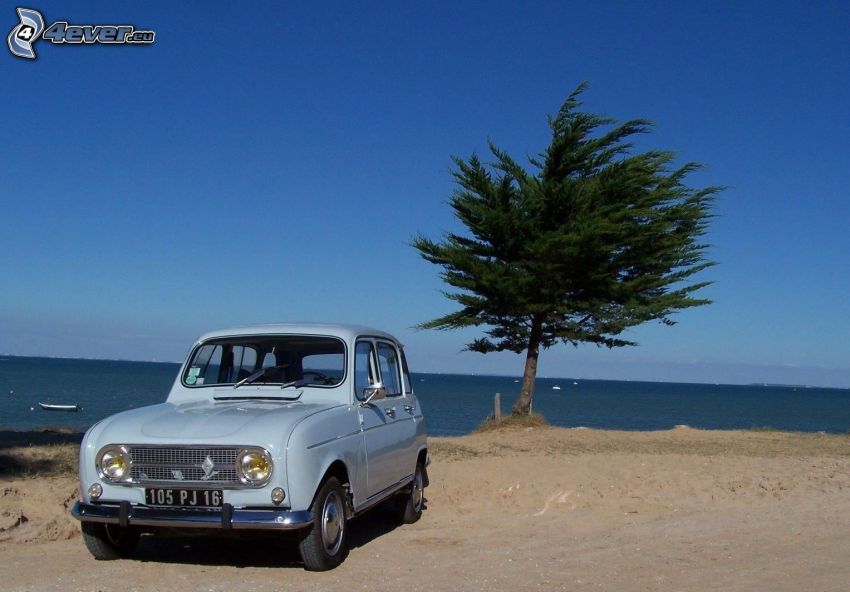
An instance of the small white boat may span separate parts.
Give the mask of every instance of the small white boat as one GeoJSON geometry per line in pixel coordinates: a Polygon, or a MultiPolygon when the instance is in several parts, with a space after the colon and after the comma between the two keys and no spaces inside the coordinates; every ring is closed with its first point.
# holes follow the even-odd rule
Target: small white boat
{"type": "Polygon", "coordinates": [[[554,390],[561,390],[561,387],[558,385],[556,385],[551,388],[554,390]]]}
{"type": "Polygon", "coordinates": [[[574,385],[578,385],[578,382],[574,381],[573,384],[574,385]]]}
{"type": "Polygon", "coordinates": [[[39,402],[39,406],[44,410],[51,411],[77,412],[82,410],[82,407],[76,404],[55,404],[39,402]]]}

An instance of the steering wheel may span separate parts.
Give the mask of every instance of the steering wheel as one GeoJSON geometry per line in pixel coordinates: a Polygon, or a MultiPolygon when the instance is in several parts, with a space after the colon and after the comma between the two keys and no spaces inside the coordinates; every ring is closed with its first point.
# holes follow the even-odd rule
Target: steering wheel
{"type": "MultiPolygon", "coordinates": [[[[289,363],[279,364],[280,365],[270,366],[262,369],[262,373],[260,377],[264,382],[271,378],[275,378],[277,374],[289,367],[290,365],[289,363]]],[[[282,373],[280,376],[281,380],[283,379],[282,373]]]]}
{"type": "Polygon", "coordinates": [[[326,385],[335,383],[337,380],[330,376],[320,372],[312,370],[303,370],[302,375],[305,379],[308,374],[314,376],[324,384],[326,385]]]}

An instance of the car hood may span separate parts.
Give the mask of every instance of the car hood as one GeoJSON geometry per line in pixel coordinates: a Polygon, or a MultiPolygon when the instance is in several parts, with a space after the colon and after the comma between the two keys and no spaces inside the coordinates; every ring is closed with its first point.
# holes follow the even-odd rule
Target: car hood
{"type": "Polygon", "coordinates": [[[332,404],[251,400],[227,401],[204,400],[179,404],[167,403],[140,408],[120,413],[104,421],[98,438],[100,445],[111,443],[188,443],[272,445],[281,443],[299,421],[308,416],[339,405],[332,404]]]}

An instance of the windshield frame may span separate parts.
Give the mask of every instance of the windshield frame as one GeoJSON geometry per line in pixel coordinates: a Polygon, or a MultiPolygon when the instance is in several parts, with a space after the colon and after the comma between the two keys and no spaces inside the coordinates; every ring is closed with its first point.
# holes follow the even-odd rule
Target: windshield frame
{"type": "MultiPolygon", "coordinates": [[[[180,373],[180,382],[182,387],[188,389],[219,388],[234,388],[238,381],[234,382],[199,384],[188,384],[186,380],[192,362],[200,349],[206,345],[248,338],[264,339],[283,338],[316,338],[333,339],[342,344],[343,365],[341,379],[336,383],[331,385],[315,384],[299,384],[297,388],[336,389],[344,385],[348,379],[349,364],[348,357],[348,345],[345,339],[337,335],[309,333],[247,333],[243,334],[221,335],[197,342],[188,355],[180,373]]],[[[279,391],[286,382],[279,382],[259,383],[254,381],[234,390],[238,393],[248,392],[252,389],[260,389],[267,388],[279,391]]]]}

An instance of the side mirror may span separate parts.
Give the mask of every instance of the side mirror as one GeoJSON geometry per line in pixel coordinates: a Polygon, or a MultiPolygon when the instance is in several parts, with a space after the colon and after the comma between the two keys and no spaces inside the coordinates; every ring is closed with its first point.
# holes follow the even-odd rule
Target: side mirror
{"type": "Polygon", "coordinates": [[[363,406],[367,406],[373,401],[382,400],[386,398],[386,388],[380,383],[376,383],[363,389],[363,395],[366,399],[360,404],[363,406]]]}

